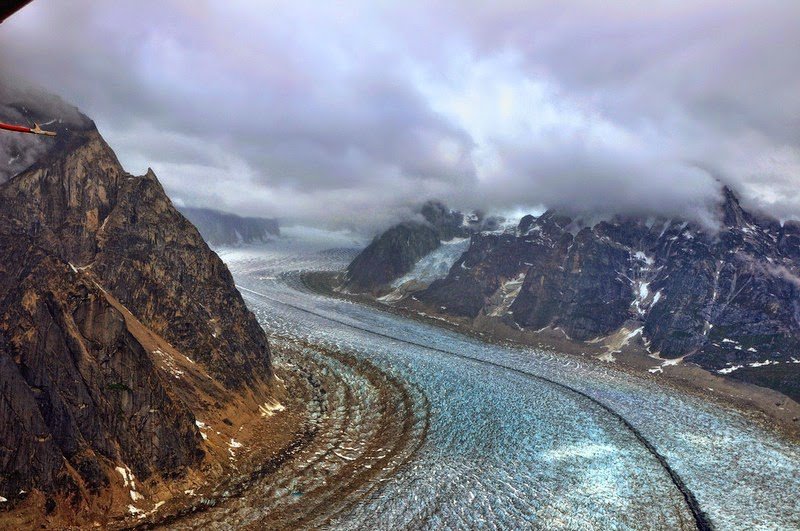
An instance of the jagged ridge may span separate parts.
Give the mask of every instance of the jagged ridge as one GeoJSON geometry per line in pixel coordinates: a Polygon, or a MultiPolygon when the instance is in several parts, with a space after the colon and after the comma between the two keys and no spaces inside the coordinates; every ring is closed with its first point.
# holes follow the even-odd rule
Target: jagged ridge
{"type": "MultiPolygon", "coordinates": [[[[800,223],[782,223],[747,212],[731,190],[725,187],[719,208],[720,230],[715,234],[690,221],[618,217],[589,226],[550,210],[539,217],[525,216],[514,231],[479,232],[472,236],[469,248],[444,277],[413,295],[434,311],[467,318],[493,317],[513,327],[531,331],[557,327],[573,340],[586,341],[607,337],[622,329],[634,330],[639,328],[650,351],[665,358],[684,357],[707,368],[761,384],[767,384],[797,398],[800,390],[791,378],[754,376],[747,366],[766,362],[781,364],[781,374],[796,374],[800,333],[800,223]]],[[[360,265],[357,258],[348,271],[360,265]]]]}

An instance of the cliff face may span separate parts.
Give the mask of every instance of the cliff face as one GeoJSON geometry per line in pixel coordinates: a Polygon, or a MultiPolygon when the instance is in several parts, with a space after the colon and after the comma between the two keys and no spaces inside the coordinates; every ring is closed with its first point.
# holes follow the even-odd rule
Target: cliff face
{"type": "Polygon", "coordinates": [[[62,490],[78,497],[81,487],[95,494],[110,483],[102,463],[123,463],[143,480],[156,471],[177,474],[203,456],[192,412],[168,392],[150,356],[149,345],[129,328],[123,315],[100,287],[20,233],[0,235],[4,263],[0,276],[0,303],[2,307],[0,350],[0,395],[4,404],[0,409],[0,432],[4,440],[0,452],[0,493],[11,500],[21,492],[39,488],[47,491],[62,490]]]}
{"type": "MultiPolygon", "coordinates": [[[[225,265],[208,247],[197,231],[173,206],[152,171],[140,177],[127,174],[88,118],[81,125],[54,123],[58,138],[35,163],[0,186],[0,436],[0,494],[11,507],[33,489],[46,493],[66,493],[79,506],[110,483],[120,483],[120,469],[141,479],[179,476],[204,457],[203,440],[195,422],[195,410],[208,405],[208,396],[222,403],[229,395],[261,394],[272,377],[267,337],[243,302],[225,265]]],[[[129,504],[139,496],[132,491],[129,504]]]]}
{"type": "Polygon", "coordinates": [[[800,225],[790,222],[782,225],[773,220],[756,217],[742,208],[732,191],[726,189],[718,212],[722,225],[719,232],[712,234],[689,222],[681,220],[618,218],[588,227],[554,212],[522,218],[516,230],[475,233],[467,250],[444,277],[413,295],[433,311],[462,317],[498,319],[519,330],[560,329],[573,340],[587,341],[605,338],[624,330],[639,331],[649,351],[664,358],[684,357],[706,368],[762,385],[768,384],[798,399],[800,390],[785,374],[800,375],[800,244],[800,225]],[[773,369],[757,371],[761,366],[773,369]]]}
{"type": "Polygon", "coordinates": [[[201,208],[183,207],[178,210],[196,227],[208,244],[214,247],[267,242],[280,234],[278,221],[274,219],[251,217],[244,217],[226,213],[211,209],[201,208]]]}

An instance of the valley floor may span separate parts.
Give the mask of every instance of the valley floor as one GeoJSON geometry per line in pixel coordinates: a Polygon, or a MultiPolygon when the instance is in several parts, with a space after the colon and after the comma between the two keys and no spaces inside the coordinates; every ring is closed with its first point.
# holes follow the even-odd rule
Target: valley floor
{"type": "Polygon", "coordinates": [[[315,435],[276,469],[252,478],[243,490],[219,498],[210,509],[167,523],[170,528],[208,527],[212,529],[326,527],[341,529],[527,528],[556,529],[694,529],[708,524],[718,529],[800,529],[800,449],[796,440],[730,405],[658,380],[650,372],[640,375],[607,364],[538,347],[488,343],[461,333],[309,290],[302,276],[309,271],[341,270],[354,253],[278,242],[270,246],[221,252],[247,302],[271,337],[279,372],[285,380],[304,377],[314,398],[309,409],[294,400],[275,416],[298,413],[315,435]]]}

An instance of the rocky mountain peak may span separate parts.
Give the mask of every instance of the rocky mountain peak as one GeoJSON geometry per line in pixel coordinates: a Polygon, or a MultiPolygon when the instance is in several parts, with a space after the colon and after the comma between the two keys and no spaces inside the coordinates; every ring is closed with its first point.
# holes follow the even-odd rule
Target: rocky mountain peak
{"type": "Polygon", "coordinates": [[[0,79],[0,119],[9,123],[26,124],[31,126],[35,123],[42,124],[43,128],[57,132],[57,137],[42,138],[37,135],[9,134],[0,135],[0,159],[6,164],[0,165],[0,182],[4,181],[44,159],[49,153],[63,151],[75,140],[76,134],[97,129],[93,121],[60,98],[34,87],[13,85],[6,79],[0,79]]]}
{"type": "Polygon", "coordinates": [[[90,504],[90,497],[117,483],[117,469],[129,470],[139,479],[178,477],[204,459],[203,440],[194,421],[196,410],[211,416],[215,407],[254,402],[249,406],[257,414],[257,401],[268,400],[272,371],[268,340],[236,289],[229,271],[192,225],[175,208],[151,168],[142,176],[129,175],[89,119],[52,124],[59,132],[58,140],[0,188],[0,399],[14,408],[0,408],[0,430],[9,435],[0,449],[0,493],[10,508],[22,500],[20,492],[38,491],[47,496],[68,496],[77,504],[90,504]]]}
{"type": "Polygon", "coordinates": [[[532,214],[527,214],[521,218],[519,223],[517,229],[520,234],[526,234],[531,228],[536,220],[535,216],[531,215],[532,214]]]}
{"type": "Polygon", "coordinates": [[[462,213],[448,208],[442,203],[438,201],[428,201],[421,207],[420,212],[425,219],[438,232],[440,240],[449,240],[455,237],[462,237],[468,233],[464,225],[465,217],[462,213]]]}
{"type": "Polygon", "coordinates": [[[347,289],[355,291],[373,291],[406,274],[420,258],[439,248],[443,242],[461,238],[466,238],[484,229],[496,229],[499,225],[501,218],[487,217],[481,212],[477,211],[467,214],[450,209],[441,202],[432,200],[423,204],[419,211],[426,222],[406,221],[397,224],[375,238],[347,269],[346,282],[347,289]]]}
{"type": "Polygon", "coordinates": [[[735,192],[727,185],[722,190],[723,197],[721,205],[722,221],[724,227],[728,228],[745,226],[751,222],[752,216],[742,208],[739,198],[735,192]]]}

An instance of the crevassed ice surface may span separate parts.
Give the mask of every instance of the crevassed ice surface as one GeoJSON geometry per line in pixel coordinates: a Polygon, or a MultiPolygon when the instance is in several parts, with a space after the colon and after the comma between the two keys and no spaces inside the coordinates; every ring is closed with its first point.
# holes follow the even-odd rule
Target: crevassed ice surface
{"type": "Polygon", "coordinates": [[[418,261],[410,272],[392,282],[393,287],[399,287],[410,281],[417,281],[425,284],[429,284],[435,280],[446,277],[451,267],[469,247],[470,238],[455,238],[448,241],[442,242],[440,246],[426,255],[418,261]]]}
{"type": "Polygon", "coordinates": [[[344,268],[355,252],[300,245],[298,241],[220,253],[233,272],[247,302],[266,329],[286,337],[296,337],[359,355],[423,391],[430,403],[430,428],[424,444],[409,466],[332,524],[335,528],[606,529],[675,529],[695,527],[684,499],[662,466],[614,415],[574,392],[522,373],[526,372],[579,390],[614,410],[645,436],[681,478],[717,529],[800,529],[800,451],[797,446],[764,429],[736,411],[627,374],[556,353],[486,344],[468,337],[357,304],[308,293],[299,281],[298,271],[344,268]]]}

